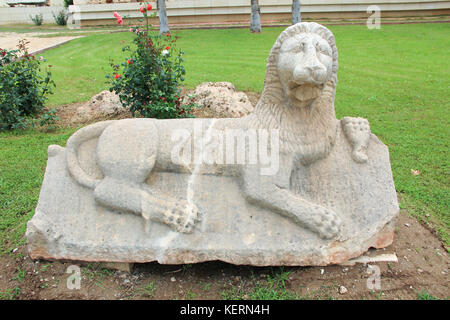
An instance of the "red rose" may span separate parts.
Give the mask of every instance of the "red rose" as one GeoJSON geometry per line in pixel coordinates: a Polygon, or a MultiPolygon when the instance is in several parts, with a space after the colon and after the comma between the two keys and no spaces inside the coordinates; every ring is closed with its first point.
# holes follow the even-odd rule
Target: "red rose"
{"type": "Polygon", "coordinates": [[[114,78],[117,79],[121,77],[121,75],[117,74],[115,74],[114,78]]]}
{"type": "Polygon", "coordinates": [[[114,16],[116,19],[118,24],[121,25],[122,25],[123,21],[122,17],[116,12],[114,12],[114,16]]]}
{"type": "Polygon", "coordinates": [[[140,7],[139,11],[142,13],[144,13],[146,11],[144,7],[140,7]]]}
{"type": "Polygon", "coordinates": [[[165,49],[168,50],[171,48],[168,46],[166,46],[165,49]]]}
{"type": "Polygon", "coordinates": [[[131,64],[132,62],[130,58],[128,61],[128,64],[131,64]]]}
{"type": "Polygon", "coordinates": [[[149,4],[147,6],[147,11],[148,11],[152,10],[152,6],[153,5],[149,4]]]}

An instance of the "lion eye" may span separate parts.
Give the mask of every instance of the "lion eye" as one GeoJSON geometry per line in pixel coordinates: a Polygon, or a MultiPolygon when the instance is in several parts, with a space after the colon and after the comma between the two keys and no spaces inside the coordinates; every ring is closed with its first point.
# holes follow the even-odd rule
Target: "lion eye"
{"type": "Polygon", "coordinates": [[[322,46],[318,43],[316,43],[316,49],[320,52],[324,54],[328,55],[330,54],[327,48],[323,46],[322,46]]]}
{"type": "Polygon", "coordinates": [[[300,44],[295,48],[297,52],[298,51],[303,51],[304,49],[305,44],[304,42],[300,42],[300,44]]]}

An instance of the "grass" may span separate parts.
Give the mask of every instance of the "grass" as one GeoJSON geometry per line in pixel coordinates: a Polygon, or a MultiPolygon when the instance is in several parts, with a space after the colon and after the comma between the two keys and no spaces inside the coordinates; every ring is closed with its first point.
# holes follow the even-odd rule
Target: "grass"
{"type": "Polygon", "coordinates": [[[13,300],[17,298],[21,294],[21,290],[20,283],[22,283],[26,276],[26,270],[19,267],[18,266],[16,270],[17,272],[16,276],[11,279],[11,281],[14,281],[19,284],[14,287],[8,289],[4,291],[0,291],[0,300],[13,300]]]}
{"type": "Polygon", "coordinates": [[[0,29],[0,34],[4,32],[25,33],[39,33],[56,32],[63,31],[67,30],[67,28],[51,24],[42,24],[41,26],[29,25],[16,25],[12,24],[14,25],[2,25],[0,29]]]}
{"type": "Polygon", "coordinates": [[[8,290],[0,292],[0,300],[13,300],[20,295],[21,291],[20,287],[16,286],[16,287],[8,289],[8,290]]]}
{"type": "Polygon", "coordinates": [[[154,281],[151,282],[139,288],[138,292],[139,296],[154,297],[155,295],[156,288],[154,284],[154,281]]]}
{"type": "Polygon", "coordinates": [[[290,272],[284,272],[282,268],[277,272],[272,272],[272,275],[267,275],[267,279],[264,281],[257,281],[254,287],[248,290],[238,289],[234,287],[228,290],[224,290],[221,294],[224,300],[287,300],[300,299],[296,294],[291,292],[286,289],[286,285],[290,272]]]}
{"type": "Polygon", "coordinates": [[[417,293],[417,299],[420,300],[440,300],[440,299],[436,297],[431,295],[425,290],[422,291],[417,293]]]}
{"type": "Polygon", "coordinates": [[[61,130],[51,134],[32,131],[8,133],[0,133],[0,254],[9,251],[24,243],[23,235],[26,228],[26,223],[33,215],[37,202],[46,164],[47,154],[47,146],[51,144],[56,144],[65,145],[65,142],[74,130],[61,130]]]}
{"type": "MultiPolygon", "coordinates": [[[[401,200],[400,206],[420,220],[431,224],[446,245],[450,246],[449,231],[449,135],[450,103],[448,98],[450,66],[450,24],[414,24],[410,25],[384,25],[381,30],[369,30],[364,26],[330,26],[337,40],[340,68],[338,75],[339,81],[335,105],[338,118],[348,115],[369,118],[372,132],[389,146],[395,185],[401,200]],[[420,170],[420,175],[411,175],[411,169],[420,170]]],[[[263,34],[251,34],[245,29],[203,30],[185,30],[176,32],[180,37],[178,44],[186,53],[186,86],[192,88],[203,81],[230,81],[240,90],[260,92],[263,84],[267,55],[276,38],[283,28],[265,28],[263,34]]],[[[0,134],[0,251],[5,252],[22,243],[26,223],[33,215],[45,169],[47,155],[46,151],[49,144],[58,144],[63,146],[74,129],[62,129],[50,134],[32,131],[0,134]]],[[[105,81],[105,74],[110,72],[109,58],[120,63],[124,57],[121,48],[132,40],[132,33],[92,34],[48,51],[43,54],[53,68],[53,74],[57,87],[49,102],[51,106],[88,100],[91,96],[108,87],[105,81]]]]}
{"type": "Polygon", "coordinates": [[[110,276],[114,273],[109,269],[103,267],[101,263],[88,263],[87,266],[82,268],[82,273],[86,275],[90,280],[92,280],[96,278],[100,278],[101,279],[108,276],[110,276]]]}
{"type": "Polygon", "coordinates": [[[24,279],[26,275],[26,270],[22,269],[19,266],[17,269],[17,274],[13,279],[13,280],[17,280],[18,282],[22,282],[24,279]]]}
{"type": "Polygon", "coordinates": [[[111,276],[113,273],[110,269],[104,268],[101,263],[88,263],[86,267],[82,267],[81,271],[83,275],[85,275],[89,280],[93,282],[93,284],[103,290],[105,290],[105,288],[104,284],[102,280],[106,277],[111,276]]]}

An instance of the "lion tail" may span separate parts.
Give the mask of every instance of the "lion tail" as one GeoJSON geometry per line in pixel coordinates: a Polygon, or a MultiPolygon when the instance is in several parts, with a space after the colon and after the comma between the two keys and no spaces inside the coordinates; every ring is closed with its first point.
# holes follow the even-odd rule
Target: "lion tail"
{"type": "Polygon", "coordinates": [[[96,123],[85,127],[77,131],[68,139],[66,147],[66,156],[67,166],[69,171],[71,175],[79,184],[91,189],[94,189],[101,180],[93,178],[86,173],[80,166],[78,159],[77,152],[80,145],[84,142],[94,138],[99,137],[102,133],[114,120],[109,120],[96,123]]]}

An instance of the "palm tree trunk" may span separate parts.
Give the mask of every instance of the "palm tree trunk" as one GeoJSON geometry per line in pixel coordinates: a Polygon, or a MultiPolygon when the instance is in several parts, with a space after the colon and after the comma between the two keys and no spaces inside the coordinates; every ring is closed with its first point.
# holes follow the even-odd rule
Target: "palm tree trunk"
{"type": "Polygon", "coordinates": [[[292,5],[292,24],[295,24],[301,22],[301,9],[300,0],[293,0],[292,5]]]}
{"type": "Polygon", "coordinates": [[[157,0],[157,8],[159,17],[160,25],[160,33],[167,33],[170,31],[168,23],[168,19],[167,17],[165,0],[157,0]]]}
{"type": "Polygon", "coordinates": [[[262,31],[260,17],[260,9],[259,5],[258,0],[251,0],[251,20],[250,31],[253,32],[260,32],[262,31]]]}

